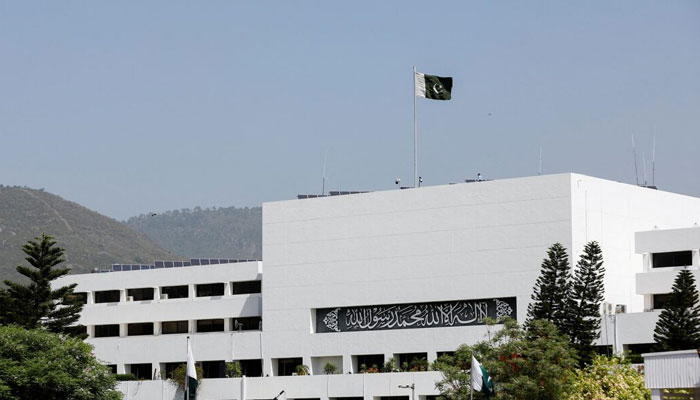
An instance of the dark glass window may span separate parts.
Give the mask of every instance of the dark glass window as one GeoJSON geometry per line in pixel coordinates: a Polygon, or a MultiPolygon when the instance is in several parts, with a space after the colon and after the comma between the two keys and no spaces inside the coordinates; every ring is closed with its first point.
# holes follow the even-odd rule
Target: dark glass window
{"type": "Polygon", "coordinates": [[[162,326],[161,328],[162,334],[171,334],[184,333],[188,333],[188,320],[182,321],[170,321],[162,322],[162,326]]]}
{"type": "Polygon", "coordinates": [[[655,343],[647,343],[645,344],[632,344],[628,345],[628,349],[629,353],[627,357],[633,363],[638,364],[642,364],[644,363],[643,359],[642,354],[649,353],[654,351],[655,343]]]}
{"type": "Polygon", "coordinates": [[[188,285],[183,285],[181,286],[170,286],[161,288],[161,293],[168,296],[169,299],[184,298],[189,297],[188,285]]]}
{"type": "Polygon", "coordinates": [[[217,296],[222,296],[224,293],[224,283],[214,283],[212,284],[206,284],[196,285],[196,297],[217,296]]]}
{"type": "Polygon", "coordinates": [[[455,352],[453,351],[445,351],[443,352],[437,352],[437,357],[439,358],[443,356],[455,357],[455,352]]]}
{"type": "Polygon", "coordinates": [[[356,356],[357,358],[357,372],[364,368],[366,369],[373,368],[381,369],[384,363],[384,354],[373,354],[371,355],[360,355],[356,356]]]}
{"type": "Polygon", "coordinates": [[[673,267],[684,266],[688,266],[692,265],[692,251],[681,251],[677,252],[653,253],[653,268],[673,267]]]}
{"type": "Polygon", "coordinates": [[[427,353],[405,353],[401,354],[398,354],[398,367],[403,371],[427,371],[428,364],[427,361],[427,353]]]}
{"type": "Polygon", "coordinates": [[[202,371],[203,375],[203,378],[225,378],[225,362],[222,360],[218,361],[205,361],[201,362],[202,371]]]}
{"type": "Polygon", "coordinates": [[[168,378],[172,378],[172,374],[174,370],[178,368],[180,365],[184,365],[187,363],[183,361],[184,362],[175,362],[165,363],[165,367],[164,371],[166,380],[168,378]]]}
{"type": "Polygon", "coordinates": [[[302,358],[282,358],[278,360],[278,376],[290,376],[294,373],[296,373],[296,367],[303,364],[302,358]]]}
{"type": "Polygon", "coordinates": [[[96,291],[94,294],[95,299],[95,303],[100,303],[119,302],[120,298],[120,290],[110,290],[108,291],[96,291]]]}
{"type": "Polygon", "coordinates": [[[243,317],[241,318],[233,318],[231,328],[233,331],[256,330],[261,330],[261,324],[262,320],[261,317],[243,317]]]}
{"type": "Polygon", "coordinates": [[[106,368],[107,366],[112,374],[116,374],[117,372],[117,365],[115,364],[108,364],[107,363],[106,368]]]}
{"type": "Polygon", "coordinates": [[[154,330],[153,327],[153,323],[132,323],[128,325],[128,336],[152,335],[154,330]]]}
{"type": "Polygon", "coordinates": [[[151,380],[153,372],[151,368],[152,368],[152,364],[148,363],[143,364],[130,364],[130,372],[135,375],[136,378],[140,380],[151,380]]]}
{"type": "Polygon", "coordinates": [[[654,294],[653,297],[653,309],[664,309],[668,306],[671,296],[670,292],[666,294],[654,294]]]}
{"type": "Polygon", "coordinates": [[[127,296],[132,296],[134,301],[153,300],[154,296],[154,288],[139,288],[135,289],[127,289],[127,296]]]}
{"type": "Polygon", "coordinates": [[[241,294],[261,293],[261,281],[246,281],[242,282],[232,282],[232,294],[236,295],[241,294]]]}
{"type": "Polygon", "coordinates": [[[111,325],[94,325],[94,337],[119,337],[119,324],[113,324],[111,325]]]}
{"type": "Polygon", "coordinates": [[[224,319],[208,319],[206,320],[197,320],[197,332],[217,332],[224,331],[224,319]]]}
{"type": "Polygon", "coordinates": [[[242,374],[248,377],[258,377],[262,376],[262,359],[251,359],[249,360],[238,360],[241,366],[242,374]]]}
{"type": "Polygon", "coordinates": [[[69,298],[70,300],[74,300],[83,304],[87,304],[87,293],[85,292],[75,292],[71,294],[69,298]]]}

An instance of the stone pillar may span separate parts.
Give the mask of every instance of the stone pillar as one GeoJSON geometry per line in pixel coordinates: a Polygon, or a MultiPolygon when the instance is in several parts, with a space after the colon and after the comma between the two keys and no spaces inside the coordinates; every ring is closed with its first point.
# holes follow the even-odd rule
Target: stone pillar
{"type": "Polygon", "coordinates": [[[309,373],[310,375],[314,373],[313,372],[311,357],[309,356],[303,356],[302,360],[302,364],[306,365],[308,368],[309,373]]]}
{"type": "Polygon", "coordinates": [[[699,267],[700,265],[700,250],[696,249],[692,250],[692,266],[697,267],[699,267]]]}
{"type": "Polygon", "coordinates": [[[437,352],[435,351],[430,351],[428,352],[427,353],[427,361],[430,363],[432,363],[436,361],[437,357],[437,352]]]}
{"type": "Polygon", "coordinates": [[[124,323],[120,323],[119,326],[119,337],[124,337],[128,336],[128,324],[124,323]]]}
{"type": "Polygon", "coordinates": [[[86,304],[94,304],[94,292],[90,291],[86,293],[88,294],[87,295],[86,304]]]}
{"type": "Polygon", "coordinates": [[[224,320],[224,331],[226,332],[230,332],[231,330],[231,323],[232,319],[228,317],[226,317],[222,320],[224,320]]]}
{"type": "Polygon", "coordinates": [[[196,333],[196,320],[189,320],[188,323],[188,332],[191,334],[196,333]]]}
{"type": "Polygon", "coordinates": [[[232,286],[231,282],[225,282],[224,285],[224,296],[231,296],[232,294],[232,286]]]}
{"type": "Polygon", "coordinates": [[[160,321],[154,321],[153,334],[156,335],[160,335],[162,331],[162,322],[160,321]]]}
{"type": "Polygon", "coordinates": [[[157,286],[153,288],[153,293],[154,301],[156,302],[160,301],[160,293],[161,295],[160,287],[157,286]]]}
{"type": "Polygon", "coordinates": [[[349,374],[347,373],[352,372],[354,373],[353,369],[352,360],[352,356],[348,355],[343,355],[342,358],[342,372],[345,374],[349,374]]]}
{"type": "Polygon", "coordinates": [[[125,302],[126,300],[126,296],[127,290],[125,289],[120,289],[120,302],[125,302]]]}
{"type": "Polygon", "coordinates": [[[195,298],[196,296],[196,288],[194,284],[189,284],[188,287],[188,297],[191,298],[195,298]]]}

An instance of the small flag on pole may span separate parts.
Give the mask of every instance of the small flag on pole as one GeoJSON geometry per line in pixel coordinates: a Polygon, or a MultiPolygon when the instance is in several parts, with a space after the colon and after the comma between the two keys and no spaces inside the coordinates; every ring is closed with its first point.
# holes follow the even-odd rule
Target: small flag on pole
{"type": "Polygon", "coordinates": [[[483,393],[487,396],[492,396],[495,394],[494,390],[493,383],[486,370],[481,365],[472,354],[471,365],[471,381],[472,391],[479,391],[483,393]]]}
{"type": "Polygon", "coordinates": [[[188,337],[187,349],[186,388],[187,396],[187,400],[196,400],[196,394],[198,383],[197,379],[197,375],[194,358],[188,337]]]}
{"type": "Polygon", "coordinates": [[[435,100],[450,100],[453,81],[452,77],[442,77],[424,74],[416,71],[415,76],[415,91],[416,97],[422,97],[435,100]]]}

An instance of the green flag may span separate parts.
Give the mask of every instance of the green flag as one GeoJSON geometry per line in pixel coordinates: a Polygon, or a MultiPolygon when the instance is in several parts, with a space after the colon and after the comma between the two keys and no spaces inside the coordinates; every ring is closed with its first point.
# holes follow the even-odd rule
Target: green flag
{"type": "Polygon", "coordinates": [[[417,97],[422,97],[435,100],[450,100],[453,81],[452,77],[442,77],[415,72],[415,92],[417,97]]]}
{"type": "Polygon", "coordinates": [[[198,383],[196,370],[194,358],[188,336],[187,349],[187,357],[186,380],[186,388],[187,400],[196,400],[196,396],[198,383]]]}
{"type": "Polygon", "coordinates": [[[483,393],[488,397],[493,396],[495,393],[494,389],[493,382],[484,367],[480,364],[472,354],[471,377],[471,387],[473,391],[479,391],[483,393]]]}

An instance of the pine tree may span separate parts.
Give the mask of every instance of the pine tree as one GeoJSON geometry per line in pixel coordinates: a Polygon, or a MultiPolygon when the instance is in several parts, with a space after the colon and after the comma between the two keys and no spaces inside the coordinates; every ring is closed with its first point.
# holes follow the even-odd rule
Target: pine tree
{"type": "Polygon", "coordinates": [[[570,302],[570,316],[567,329],[571,343],[578,353],[581,360],[586,363],[590,360],[594,341],[599,337],[600,317],[600,305],[604,298],[604,273],[603,260],[601,248],[597,242],[593,241],[587,244],[577,264],[577,268],[574,274],[570,302]]]}
{"type": "Polygon", "coordinates": [[[560,243],[555,243],[548,250],[548,258],[543,260],[540,278],[537,279],[532,297],[533,302],[528,307],[526,326],[536,319],[543,319],[551,321],[562,333],[568,333],[567,326],[571,294],[571,279],[570,267],[566,250],[560,243]]]}
{"type": "Polygon", "coordinates": [[[667,351],[696,349],[700,348],[700,300],[694,277],[690,270],[684,269],[679,272],[674,282],[667,308],[661,312],[654,331],[654,338],[659,351],[667,351]]]}
{"type": "Polygon", "coordinates": [[[63,257],[64,249],[57,247],[52,236],[42,234],[42,236],[29,241],[21,248],[27,256],[25,260],[32,266],[17,266],[16,270],[32,282],[27,285],[7,280],[3,281],[8,287],[3,296],[8,300],[2,305],[3,309],[0,313],[6,324],[16,324],[28,329],[43,327],[55,333],[62,333],[78,337],[85,337],[83,326],[72,326],[79,318],[83,303],[72,294],[76,284],[65,286],[52,290],[50,282],[69,273],[70,269],[55,267],[65,261],[63,257]]]}

